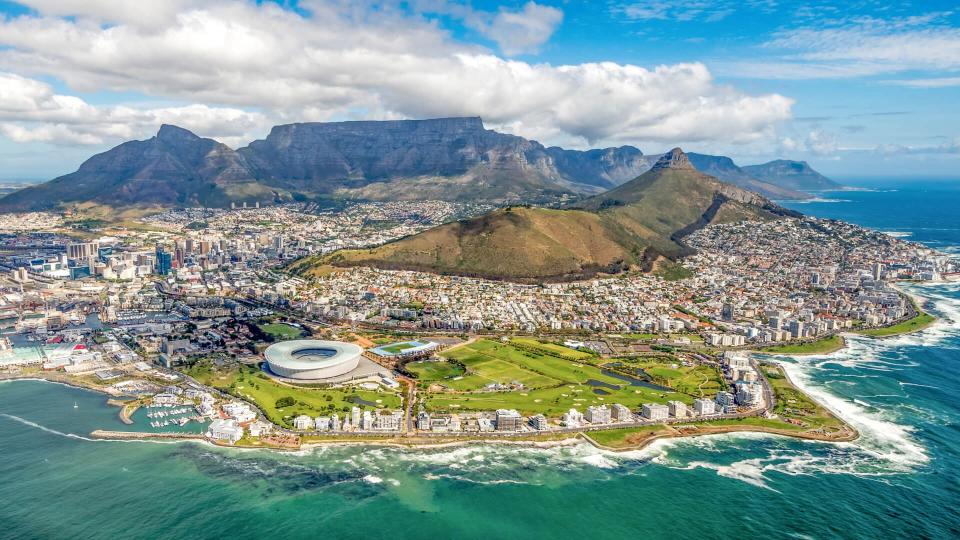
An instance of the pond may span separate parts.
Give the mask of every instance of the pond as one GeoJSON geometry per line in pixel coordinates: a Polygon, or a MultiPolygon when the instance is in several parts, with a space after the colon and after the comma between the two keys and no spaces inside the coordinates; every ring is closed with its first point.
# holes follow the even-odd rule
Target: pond
{"type": "MultiPolygon", "coordinates": [[[[607,376],[612,377],[627,382],[631,386],[639,386],[663,392],[673,392],[673,389],[650,382],[651,377],[640,368],[632,368],[637,377],[631,377],[618,372],[613,371],[609,369],[603,369],[602,373],[607,376]]],[[[614,363],[606,365],[621,368],[621,363],[614,363]]]]}

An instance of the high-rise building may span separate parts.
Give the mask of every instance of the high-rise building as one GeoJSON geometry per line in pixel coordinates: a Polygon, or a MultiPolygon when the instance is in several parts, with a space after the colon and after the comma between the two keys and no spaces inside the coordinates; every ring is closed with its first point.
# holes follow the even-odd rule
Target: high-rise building
{"type": "Polygon", "coordinates": [[[69,244],[67,248],[67,256],[72,259],[86,259],[98,256],[99,243],[95,242],[88,243],[77,243],[69,244]]]}
{"type": "Polygon", "coordinates": [[[156,272],[160,275],[168,275],[172,268],[172,255],[168,252],[164,251],[163,247],[158,245],[156,249],[156,272]]]}

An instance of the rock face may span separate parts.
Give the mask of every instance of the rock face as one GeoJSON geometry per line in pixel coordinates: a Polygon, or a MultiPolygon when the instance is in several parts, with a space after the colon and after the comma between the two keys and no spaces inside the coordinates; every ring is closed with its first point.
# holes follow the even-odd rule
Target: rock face
{"type": "Polygon", "coordinates": [[[806,161],[776,160],[763,164],[742,167],[745,172],[762,181],[784,188],[800,191],[810,191],[825,190],[841,188],[841,185],[833,181],[811,168],[806,161]]]}
{"type": "Polygon", "coordinates": [[[753,177],[742,168],[736,165],[733,160],[728,157],[689,153],[688,157],[695,168],[700,171],[732,185],[755,192],[772,199],[785,200],[796,200],[810,198],[809,194],[766,182],[753,177]]]}
{"type": "Polygon", "coordinates": [[[83,163],[77,171],[45,183],[15,192],[0,200],[0,210],[17,210],[49,207],[64,203],[93,202],[110,205],[220,205],[228,199],[228,187],[242,187],[256,184],[242,157],[228,147],[214,140],[199,137],[177,126],[163,125],[155,137],[147,140],[126,142],[106,152],[94,156],[83,163]]]}
{"type": "Polygon", "coordinates": [[[166,125],[151,140],[126,142],[85,162],[78,171],[0,199],[0,211],[46,208],[85,201],[109,205],[193,205],[226,206],[232,201],[275,201],[300,197],[329,196],[377,200],[432,199],[459,200],[486,200],[502,203],[540,203],[604,191],[649,168],[648,160],[637,148],[625,147],[585,151],[546,148],[536,141],[485,129],[480,118],[443,118],[428,120],[374,121],[288,124],[274,127],[267,138],[235,151],[211,139],[203,139],[182,128],[166,125]]]}
{"type": "Polygon", "coordinates": [[[236,151],[214,140],[203,138],[177,126],[163,125],[155,137],[142,141],[130,141],[89,159],[74,173],[13,193],[0,200],[0,211],[53,208],[85,202],[115,207],[188,206],[226,206],[233,202],[270,202],[319,197],[389,200],[430,199],[542,204],[595,195],[618,186],[655,167],[692,169],[698,162],[736,185],[775,198],[792,198],[796,193],[786,188],[765,184],[740,170],[726,157],[695,156],[693,161],[677,149],[668,153],[669,163],[658,163],[659,156],[645,156],[639,149],[629,146],[582,151],[543,146],[538,142],[484,128],[480,117],[419,120],[300,123],[275,126],[268,136],[236,151]]]}
{"type": "Polygon", "coordinates": [[[421,120],[337,122],[333,123],[304,123],[276,126],[265,140],[256,141],[238,151],[252,167],[256,177],[269,184],[303,191],[357,195],[367,198],[396,198],[389,184],[426,178],[464,180],[484,186],[481,194],[455,187],[456,182],[448,182],[447,194],[439,193],[437,198],[460,198],[465,195],[496,199],[500,194],[537,199],[542,193],[588,193],[612,187],[643,166],[643,154],[632,146],[583,152],[544,147],[538,142],[485,129],[479,117],[421,120]]]}

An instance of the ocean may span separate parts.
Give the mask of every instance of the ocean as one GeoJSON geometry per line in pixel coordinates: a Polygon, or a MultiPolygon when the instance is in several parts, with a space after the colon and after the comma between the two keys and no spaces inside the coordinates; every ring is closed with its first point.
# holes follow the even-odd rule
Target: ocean
{"type": "MultiPolygon", "coordinates": [[[[641,451],[612,455],[585,445],[544,449],[490,445],[428,450],[406,450],[372,447],[332,447],[292,454],[221,448],[199,443],[94,441],[87,436],[94,428],[121,429],[116,410],[99,394],[39,381],[0,382],[0,538],[359,538],[509,539],[576,538],[960,538],[960,283],[908,286],[910,292],[922,296],[941,321],[922,333],[885,340],[853,339],[847,349],[831,355],[783,359],[792,379],[860,430],[862,438],[852,443],[830,444],[759,434],[738,434],[660,441],[641,451]]],[[[814,202],[789,204],[804,213],[851,221],[959,254],[960,242],[960,184],[885,182],[871,184],[872,190],[824,193],[814,202]]]]}

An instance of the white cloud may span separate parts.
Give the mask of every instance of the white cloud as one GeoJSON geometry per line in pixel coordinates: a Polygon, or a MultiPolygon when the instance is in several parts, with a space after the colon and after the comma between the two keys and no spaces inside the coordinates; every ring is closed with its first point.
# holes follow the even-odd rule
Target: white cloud
{"type": "MultiPolygon", "coordinates": [[[[717,140],[743,143],[771,136],[775,125],[790,118],[793,100],[777,94],[753,95],[716,83],[704,65],[696,63],[662,66],[652,69],[606,62],[556,66],[505,59],[479,47],[457,43],[428,19],[385,10],[364,11],[326,2],[299,3],[311,13],[306,17],[274,5],[215,1],[177,11],[162,25],[130,15],[116,20],[100,3],[84,12],[78,1],[69,20],[58,16],[22,17],[0,22],[0,67],[23,75],[56,77],[77,91],[138,92],[161,100],[208,104],[192,116],[181,107],[165,110],[169,117],[176,108],[189,123],[214,118],[226,122],[204,135],[244,123],[227,119],[236,114],[251,126],[264,121],[296,121],[351,117],[381,118],[474,115],[524,136],[545,136],[550,140],[615,141],[639,144],[650,141],[665,143],[717,140]],[[257,108],[259,116],[241,109],[257,108]]],[[[137,118],[134,127],[157,117],[155,111],[94,107],[76,98],[55,95],[47,86],[29,121],[40,122],[43,109],[95,119],[91,128],[80,122],[59,122],[103,139],[105,124],[120,132],[125,123],[108,120],[125,114],[137,118]]],[[[0,107],[0,122],[16,120],[16,114],[0,107]]],[[[528,4],[521,13],[538,13],[540,6],[528,4]]],[[[218,134],[236,137],[248,127],[218,134]]],[[[57,7],[55,15],[71,12],[57,7]]],[[[527,34],[526,45],[537,42],[527,34]]]]}
{"type": "Polygon", "coordinates": [[[943,88],[960,86],[960,77],[941,77],[937,78],[926,78],[912,79],[890,80],[885,82],[889,84],[914,88],[943,88]]]}
{"type": "Polygon", "coordinates": [[[611,11],[615,14],[634,21],[665,20],[687,21],[700,20],[708,22],[714,22],[722,20],[734,12],[735,4],[719,1],[685,0],[651,0],[614,5],[611,11]]]}
{"type": "Polygon", "coordinates": [[[932,13],[918,16],[883,20],[865,17],[831,23],[825,27],[810,27],[781,31],[764,44],[764,48],[782,54],[770,60],[734,62],[723,65],[723,71],[752,77],[778,79],[846,78],[916,70],[927,71],[960,70],[960,29],[938,23],[946,14],[932,13]]]}
{"type": "Polygon", "coordinates": [[[248,141],[249,137],[266,129],[268,123],[264,115],[233,108],[214,108],[203,105],[196,105],[159,108],[135,108],[127,106],[94,106],[77,97],[56,94],[49,84],[8,73],[0,73],[0,134],[16,142],[48,142],[72,145],[99,145],[107,140],[126,139],[150,135],[161,123],[173,123],[207,136],[215,137],[228,144],[248,141]]]}
{"type": "Polygon", "coordinates": [[[524,53],[537,52],[542,45],[548,41],[563,20],[563,12],[553,7],[540,5],[532,1],[525,4],[521,10],[513,11],[502,8],[494,15],[490,21],[484,21],[475,16],[468,18],[466,23],[497,43],[500,49],[506,54],[511,56],[524,53]]]}

